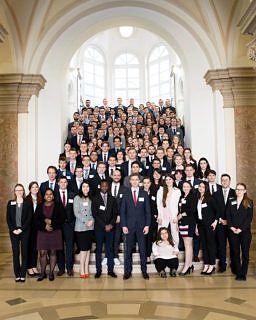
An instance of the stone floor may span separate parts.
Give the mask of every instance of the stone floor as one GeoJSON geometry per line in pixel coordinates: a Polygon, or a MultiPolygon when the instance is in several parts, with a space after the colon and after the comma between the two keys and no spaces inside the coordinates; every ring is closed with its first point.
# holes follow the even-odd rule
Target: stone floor
{"type": "Polygon", "coordinates": [[[98,319],[176,319],[217,320],[256,319],[256,308],[255,299],[256,291],[255,260],[251,261],[247,282],[239,282],[234,280],[234,276],[228,271],[224,274],[215,274],[211,276],[201,276],[197,269],[191,276],[162,279],[155,273],[151,274],[149,280],[145,280],[138,274],[126,281],[122,281],[122,277],[119,273],[117,280],[104,275],[99,279],[95,280],[93,275],[88,279],[80,279],[77,272],[73,278],[65,276],[60,277],[51,282],[47,279],[39,283],[33,278],[28,278],[26,283],[15,283],[12,273],[11,255],[1,253],[0,258],[0,319],[25,320],[39,320],[44,319],[51,320],[64,319],[69,320],[98,319]]]}

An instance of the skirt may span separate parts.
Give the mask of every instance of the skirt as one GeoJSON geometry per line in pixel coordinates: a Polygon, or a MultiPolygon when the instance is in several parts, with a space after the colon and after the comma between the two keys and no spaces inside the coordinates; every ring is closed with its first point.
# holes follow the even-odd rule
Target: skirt
{"type": "Polygon", "coordinates": [[[62,250],[63,248],[62,231],[60,230],[54,230],[50,232],[44,231],[38,231],[37,238],[37,250],[62,250]]]}
{"type": "Polygon", "coordinates": [[[79,232],[77,231],[75,232],[78,245],[79,249],[82,251],[86,251],[91,250],[91,248],[93,240],[94,231],[93,230],[89,230],[87,231],[83,231],[79,232]]]}
{"type": "Polygon", "coordinates": [[[193,237],[195,232],[195,229],[196,225],[194,224],[188,224],[186,225],[179,225],[179,232],[182,237],[193,237]]]}

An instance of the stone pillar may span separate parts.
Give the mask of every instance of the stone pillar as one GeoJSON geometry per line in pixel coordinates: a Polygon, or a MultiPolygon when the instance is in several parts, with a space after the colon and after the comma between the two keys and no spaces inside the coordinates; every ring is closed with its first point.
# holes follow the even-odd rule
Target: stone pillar
{"type": "MultiPolygon", "coordinates": [[[[224,138],[226,142],[227,157],[227,161],[234,162],[236,163],[236,178],[237,182],[244,182],[247,186],[249,196],[254,199],[254,203],[256,203],[256,172],[255,168],[256,150],[256,132],[255,128],[256,120],[256,69],[243,67],[245,68],[234,68],[214,70],[210,70],[205,74],[206,83],[212,87],[213,91],[218,90],[222,93],[224,105],[223,106],[226,111],[224,114],[224,118],[226,129],[226,134],[224,138]],[[232,136],[234,131],[235,135],[232,136]]],[[[256,225],[254,221],[254,228],[256,225]]]]}
{"type": "Polygon", "coordinates": [[[44,86],[46,81],[41,75],[9,74],[0,74],[0,184],[1,188],[0,197],[0,249],[3,250],[6,246],[6,237],[7,233],[6,218],[5,219],[7,201],[12,198],[14,185],[18,182],[18,160],[22,162],[22,159],[18,159],[18,114],[26,114],[28,111],[28,103],[32,95],[38,96],[39,92],[44,86]]]}

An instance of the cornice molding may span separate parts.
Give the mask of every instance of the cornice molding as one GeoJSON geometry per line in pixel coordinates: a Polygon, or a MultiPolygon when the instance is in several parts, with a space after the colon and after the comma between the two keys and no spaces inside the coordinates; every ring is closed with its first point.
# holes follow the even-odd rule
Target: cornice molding
{"type": "Polygon", "coordinates": [[[206,81],[206,83],[212,87],[213,91],[219,90],[222,94],[225,108],[233,108],[239,106],[256,106],[256,72],[253,68],[247,67],[241,68],[230,68],[224,69],[208,70],[204,77],[206,81]]]}
{"type": "Polygon", "coordinates": [[[240,20],[238,24],[238,26],[243,34],[252,34],[250,35],[256,34],[256,0],[253,0],[250,4],[246,11],[240,20]]]}
{"type": "Polygon", "coordinates": [[[0,112],[26,113],[28,112],[28,103],[32,95],[38,96],[41,89],[43,89],[46,82],[45,78],[41,75],[33,74],[0,74],[0,112]]]}

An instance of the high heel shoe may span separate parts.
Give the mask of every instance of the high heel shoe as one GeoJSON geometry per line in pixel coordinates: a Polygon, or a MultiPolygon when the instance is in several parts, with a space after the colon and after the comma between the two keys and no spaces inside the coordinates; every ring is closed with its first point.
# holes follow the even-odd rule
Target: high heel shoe
{"type": "Polygon", "coordinates": [[[189,268],[184,272],[182,272],[178,275],[182,276],[186,276],[184,275],[190,274],[191,267],[187,267],[189,268]]]}
{"type": "Polygon", "coordinates": [[[194,270],[194,266],[193,263],[190,267],[190,270],[193,274],[194,270]]]}
{"type": "Polygon", "coordinates": [[[46,273],[41,273],[37,279],[38,282],[39,280],[39,282],[44,280],[47,276],[46,273]]]}
{"type": "Polygon", "coordinates": [[[202,272],[201,270],[201,275],[205,275],[207,272],[209,268],[209,264],[207,268],[205,266],[203,270],[202,272]]]}
{"type": "Polygon", "coordinates": [[[206,275],[210,275],[215,272],[215,267],[213,267],[213,269],[209,272],[208,273],[209,268],[205,274],[206,275]]]}

